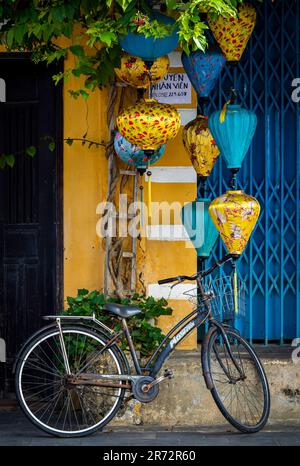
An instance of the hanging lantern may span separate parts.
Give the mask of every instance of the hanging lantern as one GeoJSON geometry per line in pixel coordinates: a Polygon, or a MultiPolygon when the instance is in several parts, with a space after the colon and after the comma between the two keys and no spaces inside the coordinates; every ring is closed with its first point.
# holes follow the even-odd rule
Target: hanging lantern
{"type": "Polygon", "coordinates": [[[199,115],[185,126],[183,130],[183,140],[184,146],[189,154],[192,163],[198,175],[202,177],[208,177],[210,174],[220,152],[212,135],[208,127],[208,118],[204,116],[199,115]]]}
{"type": "MultiPolygon", "coordinates": [[[[123,38],[119,38],[120,46],[128,53],[140,57],[146,61],[153,61],[157,58],[168,54],[177,48],[179,38],[177,29],[174,29],[170,34],[162,38],[146,37],[141,33],[129,33],[123,38]]],[[[175,23],[174,19],[163,14],[156,12],[152,16],[153,19],[165,24],[174,25],[175,23]]]]}
{"type": "Polygon", "coordinates": [[[249,195],[240,190],[229,190],[224,194],[212,201],[209,208],[209,212],[216,227],[229,253],[237,256],[241,255],[247,243],[256,223],[260,213],[260,206],[257,200],[249,195]]]}
{"type": "Polygon", "coordinates": [[[209,257],[213,247],[218,237],[218,232],[209,214],[209,207],[211,200],[204,198],[197,198],[196,200],[183,206],[181,214],[182,222],[190,238],[193,243],[199,258],[204,259],[209,257]]]}
{"type": "Polygon", "coordinates": [[[115,72],[119,79],[131,86],[138,88],[145,88],[149,87],[151,77],[151,83],[154,84],[162,80],[164,76],[167,72],[169,68],[169,60],[168,56],[164,56],[160,57],[155,61],[151,67],[151,75],[145,62],[141,58],[130,55],[124,52],[121,58],[120,68],[115,68],[115,72]]]}
{"type": "Polygon", "coordinates": [[[147,156],[143,150],[139,147],[132,144],[124,138],[121,134],[117,132],[114,141],[114,147],[117,154],[120,159],[127,164],[135,166],[140,174],[144,173],[149,165],[153,165],[160,159],[164,152],[166,146],[163,145],[156,150],[151,155],[147,156]]]}
{"type": "Polygon", "coordinates": [[[250,4],[246,3],[239,6],[237,19],[233,17],[225,18],[221,16],[217,17],[208,14],[208,23],[211,30],[222,51],[226,57],[227,61],[235,62],[240,60],[253,31],[256,23],[256,9],[250,4]]]}
{"type": "Polygon", "coordinates": [[[155,99],[139,100],[136,104],[123,110],[117,118],[117,126],[119,131],[128,141],[144,150],[156,150],[168,141],[176,136],[180,127],[180,117],[179,112],[171,105],[158,103],[155,99]]]}
{"type": "Polygon", "coordinates": [[[228,105],[226,110],[216,111],[209,117],[208,124],[210,130],[220,150],[221,154],[225,161],[228,168],[232,170],[236,170],[240,169],[244,158],[251,144],[257,125],[257,118],[254,112],[243,108],[239,105],[228,105]]]}
{"type": "Polygon", "coordinates": [[[182,62],[185,70],[192,84],[200,98],[207,98],[215,87],[224,65],[226,61],[226,59],[223,54],[216,49],[210,46],[205,53],[199,50],[195,52],[191,52],[188,56],[184,51],[182,54],[182,62]]]}

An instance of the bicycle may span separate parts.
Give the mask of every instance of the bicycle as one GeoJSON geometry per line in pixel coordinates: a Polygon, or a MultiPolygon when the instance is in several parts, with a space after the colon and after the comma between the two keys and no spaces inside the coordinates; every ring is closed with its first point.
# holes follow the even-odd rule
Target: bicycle
{"type": "Polygon", "coordinates": [[[254,433],[263,428],[268,420],[270,405],[269,387],[263,367],[255,351],[239,332],[228,325],[226,318],[232,317],[232,306],[237,304],[237,296],[233,297],[232,290],[223,289],[221,295],[223,317],[219,321],[215,304],[216,296],[213,290],[205,288],[204,278],[233,257],[227,255],[207,270],[191,276],[180,276],[159,280],[159,284],[171,283],[175,286],[184,281],[197,281],[197,307],[174,326],[148,360],[145,366],[141,367],[126,320],[142,311],[138,307],[111,303],[105,305],[104,310],[120,319],[122,324],[122,329],[116,333],[93,316],[46,316],[52,323],[33,335],[25,344],[17,358],[15,370],[17,398],[24,413],[35,425],[50,434],[62,437],[77,437],[90,434],[103,427],[113,419],[125,402],[132,398],[144,403],[152,402],[159,393],[159,384],[173,377],[172,371],[167,368],[161,376],[159,373],[165,361],[180,342],[196,328],[206,323],[208,327],[201,349],[202,370],[206,385],[223,416],[238,430],[245,433],[254,433]],[[123,336],[126,338],[134,367],[133,374],[127,358],[118,343],[123,336]]]}

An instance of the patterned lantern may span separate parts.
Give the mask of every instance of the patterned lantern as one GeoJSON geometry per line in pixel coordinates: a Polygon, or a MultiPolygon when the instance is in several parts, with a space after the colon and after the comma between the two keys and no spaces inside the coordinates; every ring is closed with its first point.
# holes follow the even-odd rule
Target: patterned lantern
{"type": "Polygon", "coordinates": [[[238,18],[231,17],[227,18],[220,16],[216,18],[208,13],[208,24],[215,38],[222,50],[228,61],[238,61],[240,60],[253,31],[256,23],[256,9],[250,4],[243,4],[238,9],[238,18]]]}
{"type": "Polygon", "coordinates": [[[229,169],[239,169],[252,141],[257,125],[257,118],[254,112],[245,109],[238,105],[228,105],[226,110],[216,111],[209,117],[208,126],[220,150],[222,156],[225,160],[226,164],[229,169]]]}
{"type": "Polygon", "coordinates": [[[209,208],[209,212],[215,225],[218,230],[223,241],[224,242],[229,253],[237,256],[241,255],[247,243],[256,223],[260,213],[260,206],[257,200],[249,195],[240,190],[231,190],[212,201],[209,208]]]}
{"type": "Polygon", "coordinates": [[[182,54],[182,62],[185,70],[189,78],[199,97],[208,97],[210,93],[214,88],[219,77],[226,60],[223,54],[211,46],[210,46],[205,53],[199,50],[188,55],[184,51],[182,54]]]}
{"type": "MultiPolygon", "coordinates": [[[[124,52],[121,59],[121,63],[120,68],[115,68],[115,72],[119,79],[123,81],[127,84],[134,87],[139,88],[145,88],[149,87],[150,83],[150,77],[148,68],[144,61],[141,58],[130,55],[124,52]]],[[[169,60],[168,56],[162,56],[155,61],[151,67],[151,84],[156,83],[162,80],[164,76],[167,72],[169,67],[169,60]]]]}
{"type": "Polygon", "coordinates": [[[210,200],[205,198],[197,198],[196,200],[184,206],[181,213],[182,221],[186,231],[194,245],[198,257],[204,259],[210,256],[213,247],[218,237],[218,232],[209,214],[209,210],[210,200]]]}
{"type": "Polygon", "coordinates": [[[183,142],[185,147],[189,154],[192,163],[198,175],[202,177],[209,177],[215,162],[219,155],[219,150],[208,127],[208,118],[200,115],[185,126],[183,130],[183,142]]]}
{"type": "Polygon", "coordinates": [[[130,165],[133,165],[137,167],[138,171],[142,172],[146,171],[147,167],[155,163],[160,159],[163,154],[165,149],[165,145],[162,145],[159,149],[155,151],[148,157],[143,150],[139,147],[132,144],[128,141],[119,133],[117,133],[114,140],[114,147],[117,154],[122,161],[130,165]]]}
{"type": "Polygon", "coordinates": [[[172,105],[158,103],[155,99],[139,100],[136,104],[123,110],[117,118],[117,126],[119,131],[128,141],[144,150],[156,150],[168,141],[176,136],[180,127],[180,116],[178,112],[172,105]]]}
{"type": "MultiPolygon", "coordinates": [[[[174,29],[170,34],[162,38],[146,37],[142,34],[129,32],[124,38],[119,38],[120,46],[128,53],[140,57],[146,61],[153,61],[157,58],[168,54],[177,48],[179,39],[178,30],[174,29]]],[[[161,23],[173,25],[176,23],[172,18],[160,13],[156,12],[151,17],[161,23]]]]}

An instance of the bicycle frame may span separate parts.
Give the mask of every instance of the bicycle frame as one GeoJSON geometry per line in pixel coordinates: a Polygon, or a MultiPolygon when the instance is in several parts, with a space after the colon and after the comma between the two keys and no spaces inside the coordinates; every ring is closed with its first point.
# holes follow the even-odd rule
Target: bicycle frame
{"type": "MultiPolygon", "coordinates": [[[[127,325],[126,319],[122,319],[123,330],[115,333],[111,332],[110,338],[100,351],[98,351],[92,358],[98,358],[104,352],[111,347],[116,344],[119,339],[124,335],[127,341],[132,359],[135,367],[136,375],[129,374],[123,375],[111,375],[89,374],[84,373],[84,366],[75,377],[75,380],[72,376],[70,383],[75,384],[101,385],[104,386],[114,386],[104,380],[119,381],[134,381],[147,373],[151,377],[155,378],[165,361],[170,355],[179,343],[195,329],[204,323],[208,319],[210,314],[209,309],[206,313],[202,310],[199,314],[199,307],[187,315],[172,328],[164,338],[162,342],[148,360],[145,367],[141,367],[132,339],[130,332],[127,325]],[[170,340],[170,337],[176,330],[176,332],[170,340]],[[97,381],[93,383],[92,379],[97,381]],[[103,380],[100,382],[97,380],[103,380]]],[[[60,322],[61,317],[53,316],[47,316],[46,319],[55,318],[61,337],[64,336],[62,332],[63,328],[60,322]]],[[[62,320],[73,320],[73,316],[62,316],[62,320]]],[[[93,318],[90,319],[86,318],[83,320],[90,320],[97,324],[93,318]]],[[[76,315],[77,322],[81,318],[76,315]]],[[[123,388],[131,388],[124,385],[123,388]]],[[[215,319],[210,319],[212,323],[215,319]]],[[[120,385],[115,386],[120,387],[120,385]]]]}
{"type": "MultiPolygon", "coordinates": [[[[93,321],[96,325],[101,327],[110,332],[109,340],[100,351],[95,354],[94,358],[98,357],[102,353],[113,345],[124,335],[127,341],[135,369],[137,375],[112,375],[86,374],[83,372],[85,367],[77,374],[76,379],[71,383],[80,384],[82,379],[88,379],[87,384],[113,386],[104,382],[93,383],[91,379],[132,381],[146,374],[155,378],[166,360],[174,350],[178,344],[194,330],[209,320],[210,326],[216,326],[223,337],[226,346],[231,359],[242,378],[243,373],[233,357],[229,342],[223,325],[217,321],[211,316],[210,305],[210,298],[205,293],[202,284],[202,277],[197,277],[198,290],[200,299],[205,307],[198,307],[178,322],[168,333],[146,363],[145,367],[141,367],[130,332],[127,325],[126,319],[122,318],[122,331],[115,333],[95,318],[95,316],[87,317],[84,319],[93,321]]],[[[205,276],[230,258],[232,256],[228,255],[223,258],[222,261],[218,262],[201,276],[205,276]]],[[[63,343],[63,336],[60,324],[60,318],[55,317],[60,331],[60,339],[63,343]]],[[[62,342],[62,350],[64,350],[64,345],[62,342]]],[[[75,317],[80,320],[80,315],[75,317]]],[[[71,316],[67,319],[72,320],[71,316]]],[[[51,318],[55,316],[47,316],[51,318]]]]}
{"type": "Polygon", "coordinates": [[[209,317],[210,311],[208,310],[203,317],[203,310],[199,314],[199,307],[190,313],[181,320],[170,330],[161,343],[155,351],[151,356],[142,371],[149,372],[149,376],[155,377],[158,373],[166,360],[174,350],[179,343],[186,337],[195,329],[204,324],[209,317]],[[176,332],[168,342],[170,336],[176,331],[176,332]]]}
{"type": "MultiPolygon", "coordinates": [[[[206,312],[202,308],[197,308],[178,322],[168,333],[164,338],[158,347],[148,360],[145,366],[141,367],[139,361],[126,320],[122,318],[122,323],[123,329],[118,332],[111,332],[110,337],[106,344],[94,356],[95,359],[112,346],[124,335],[127,341],[132,359],[135,367],[136,375],[131,374],[117,375],[109,375],[84,373],[85,366],[80,371],[75,377],[70,376],[70,383],[76,385],[90,385],[112,387],[130,389],[130,385],[124,384],[109,383],[109,382],[120,381],[126,382],[130,381],[134,383],[138,379],[147,374],[155,379],[163,365],[178,344],[194,330],[203,324],[208,320],[211,327],[217,327],[223,337],[231,359],[238,371],[241,377],[244,375],[232,354],[230,346],[223,325],[214,319],[210,314],[209,298],[206,302],[206,312]]],[[[61,334],[61,340],[63,336],[62,329],[59,320],[56,315],[56,322],[61,334]]],[[[97,324],[103,324],[99,321],[95,322],[94,318],[89,319],[85,317],[85,320],[91,320],[97,324]]],[[[207,379],[206,383],[209,389],[211,382],[207,379]]],[[[204,340],[202,351],[206,352],[204,340]]],[[[71,316],[65,318],[68,320],[73,320],[71,316]]],[[[77,315],[76,320],[81,318],[77,315]]]]}

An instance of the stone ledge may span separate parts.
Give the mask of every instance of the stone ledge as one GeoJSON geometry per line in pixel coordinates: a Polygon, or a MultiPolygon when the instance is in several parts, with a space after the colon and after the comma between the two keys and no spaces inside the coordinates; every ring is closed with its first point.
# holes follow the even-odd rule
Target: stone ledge
{"type": "MultiPolygon", "coordinates": [[[[265,360],[274,359],[280,361],[291,361],[291,357],[292,353],[295,348],[294,348],[289,345],[285,345],[281,346],[275,345],[264,346],[259,344],[254,344],[253,346],[256,352],[261,359],[267,359],[265,360]]],[[[197,350],[185,350],[181,349],[179,350],[175,350],[171,355],[169,360],[175,359],[198,358],[200,354],[201,350],[201,345],[199,345],[197,350]]]]}

